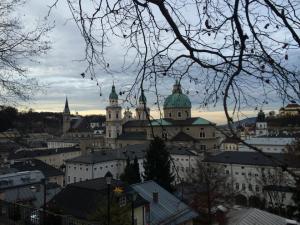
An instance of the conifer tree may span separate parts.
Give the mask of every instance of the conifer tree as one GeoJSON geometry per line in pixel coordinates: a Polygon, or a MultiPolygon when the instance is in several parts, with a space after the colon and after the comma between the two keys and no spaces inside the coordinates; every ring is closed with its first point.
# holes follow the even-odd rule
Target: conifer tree
{"type": "Polygon", "coordinates": [[[135,156],[133,164],[131,163],[129,157],[127,158],[126,162],[126,166],[124,170],[124,172],[121,176],[120,179],[124,182],[128,184],[140,183],[141,181],[139,169],[138,160],[136,156],[135,156]]]}
{"type": "Polygon", "coordinates": [[[163,187],[168,191],[172,191],[171,183],[173,182],[174,178],[174,177],[170,169],[170,155],[168,151],[166,149],[164,141],[158,137],[155,137],[151,142],[147,151],[144,163],[144,167],[145,171],[143,176],[145,180],[153,180],[163,187]]]}
{"type": "Polygon", "coordinates": [[[132,166],[134,174],[134,183],[140,183],[141,181],[140,173],[139,169],[138,158],[135,156],[133,165],[132,166]]]}
{"type": "Polygon", "coordinates": [[[131,184],[130,179],[131,181],[131,176],[130,178],[132,171],[129,157],[127,157],[126,161],[126,165],[123,173],[121,174],[120,179],[124,182],[130,184],[131,184]]]}

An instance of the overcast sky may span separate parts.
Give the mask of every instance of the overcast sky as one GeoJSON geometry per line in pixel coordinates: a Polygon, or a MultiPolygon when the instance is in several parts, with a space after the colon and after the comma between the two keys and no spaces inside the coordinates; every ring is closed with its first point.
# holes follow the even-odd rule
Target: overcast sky
{"type": "MultiPolygon", "coordinates": [[[[102,96],[100,96],[100,91],[95,82],[89,79],[83,79],[80,75],[86,66],[85,62],[77,61],[83,58],[84,52],[84,43],[79,31],[74,22],[70,19],[71,15],[65,1],[60,1],[57,8],[53,10],[50,18],[49,23],[54,23],[55,25],[48,38],[51,42],[51,49],[46,56],[38,59],[39,63],[29,63],[29,72],[30,76],[38,78],[45,87],[42,92],[37,93],[33,100],[21,107],[24,108],[32,108],[37,111],[52,111],[59,112],[63,110],[65,98],[68,96],[70,109],[72,113],[79,112],[80,114],[105,113],[105,108],[108,103],[108,97],[113,81],[115,82],[118,91],[126,84],[130,84],[135,77],[131,74],[108,74],[103,71],[96,71],[102,87],[102,96]]],[[[50,5],[51,0],[30,0],[26,6],[20,11],[25,15],[24,20],[27,25],[39,20],[43,20],[48,10],[47,3],[50,5]]],[[[199,97],[191,97],[193,108],[193,116],[201,116],[217,123],[224,123],[224,114],[221,107],[212,107],[205,110],[197,108],[197,102],[199,97]]],[[[111,65],[116,67],[122,64],[123,60],[122,56],[117,52],[120,46],[116,45],[110,53],[112,58],[111,65]]],[[[154,96],[147,96],[150,106],[153,110],[153,116],[157,118],[159,114],[151,104],[154,100],[154,96]]],[[[265,109],[266,111],[273,110],[277,110],[280,106],[280,102],[275,102],[265,109]]],[[[172,87],[172,82],[163,84],[165,94],[171,93],[172,87]]],[[[244,109],[245,116],[252,116],[258,113],[251,109],[244,109]]]]}

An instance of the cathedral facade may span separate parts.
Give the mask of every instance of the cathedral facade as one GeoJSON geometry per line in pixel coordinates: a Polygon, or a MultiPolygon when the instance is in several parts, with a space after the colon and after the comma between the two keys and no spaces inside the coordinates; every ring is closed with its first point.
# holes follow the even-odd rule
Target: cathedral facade
{"type": "Polygon", "coordinates": [[[146,143],[150,141],[154,136],[158,136],[166,141],[167,145],[173,145],[192,148],[200,152],[213,151],[218,148],[218,139],[216,136],[216,124],[213,123],[201,117],[192,117],[191,112],[192,105],[189,97],[182,92],[181,85],[177,80],[173,87],[172,93],[166,98],[163,107],[163,118],[159,119],[151,119],[150,110],[147,106],[147,100],[143,91],[140,96],[139,101],[134,118],[132,112],[128,109],[124,110],[124,114],[122,117],[122,108],[119,104],[118,97],[115,86],[113,84],[109,99],[109,106],[106,107],[106,147],[113,148],[123,147],[129,145],[146,143]]]}

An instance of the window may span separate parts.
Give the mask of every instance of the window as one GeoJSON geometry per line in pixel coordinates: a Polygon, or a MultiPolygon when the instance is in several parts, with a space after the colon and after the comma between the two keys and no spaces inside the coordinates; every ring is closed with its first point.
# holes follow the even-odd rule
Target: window
{"type": "Polygon", "coordinates": [[[76,170],[76,167],[74,167],[74,170],[76,170]]]}
{"type": "Polygon", "coordinates": [[[73,178],[74,184],[76,181],[76,177],[73,178]]]}
{"type": "Polygon", "coordinates": [[[169,117],[172,117],[172,115],[173,114],[169,113],[169,117]]]}
{"type": "Polygon", "coordinates": [[[120,207],[124,207],[126,204],[126,196],[121,196],[119,199],[119,203],[120,207]]]}
{"type": "Polygon", "coordinates": [[[226,170],[226,174],[229,174],[229,170],[226,170]]]}
{"type": "Polygon", "coordinates": [[[246,188],[246,186],[243,182],[242,187],[243,192],[246,188]]]}
{"type": "Polygon", "coordinates": [[[178,112],[178,117],[181,117],[181,112],[178,112]]]}
{"type": "Polygon", "coordinates": [[[191,129],[190,128],[186,128],[187,131],[191,129]]]}
{"type": "Polygon", "coordinates": [[[119,116],[118,112],[116,112],[116,113],[116,117],[118,120],[119,116]]]}
{"type": "Polygon", "coordinates": [[[206,145],[200,145],[200,150],[206,150],[206,145]]]}
{"type": "Polygon", "coordinates": [[[235,172],[235,175],[239,175],[239,173],[237,172],[235,172]]]}
{"type": "Polygon", "coordinates": [[[68,184],[70,181],[70,176],[68,176],[68,184]]]}
{"type": "Polygon", "coordinates": [[[260,190],[259,186],[257,184],[255,188],[256,192],[259,192],[260,190]]]}
{"type": "Polygon", "coordinates": [[[205,138],[206,135],[205,134],[204,128],[200,128],[200,133],[199,134],[200,138],[205,138]]]}
{"type": "Polygon", "coordinates": [[[239,190],[239,183],[236,183],[235,188],[236,186],[236,190],[239,190]]]}
{"type": "Polygon", "coordinates": [[[86,171],[88,171],[88,168],[86,168],[86,171]]]}
{"type": "Polygon", "coordinates": [[[248,186],[249,191],[250,191],[254,190],[252,189],[252,185],[250,183],[248,186]]]}
{"type": "Polygon", "coordinates": [[[108,115],[109,119],[111,119],[111,115],[110,111],[108,115]]]}

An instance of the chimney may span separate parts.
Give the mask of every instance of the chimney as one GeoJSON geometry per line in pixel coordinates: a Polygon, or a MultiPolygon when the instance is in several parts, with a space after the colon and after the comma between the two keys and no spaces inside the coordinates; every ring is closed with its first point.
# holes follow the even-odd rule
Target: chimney
{"type": "Polygon", "coordinates": [[[159,198],[158,200],[159,195],[158,197],[158,192],[156,191],[154,192],[153,193],[153,199],[154,203],[158,203],[158,202],[159,198]]]}

